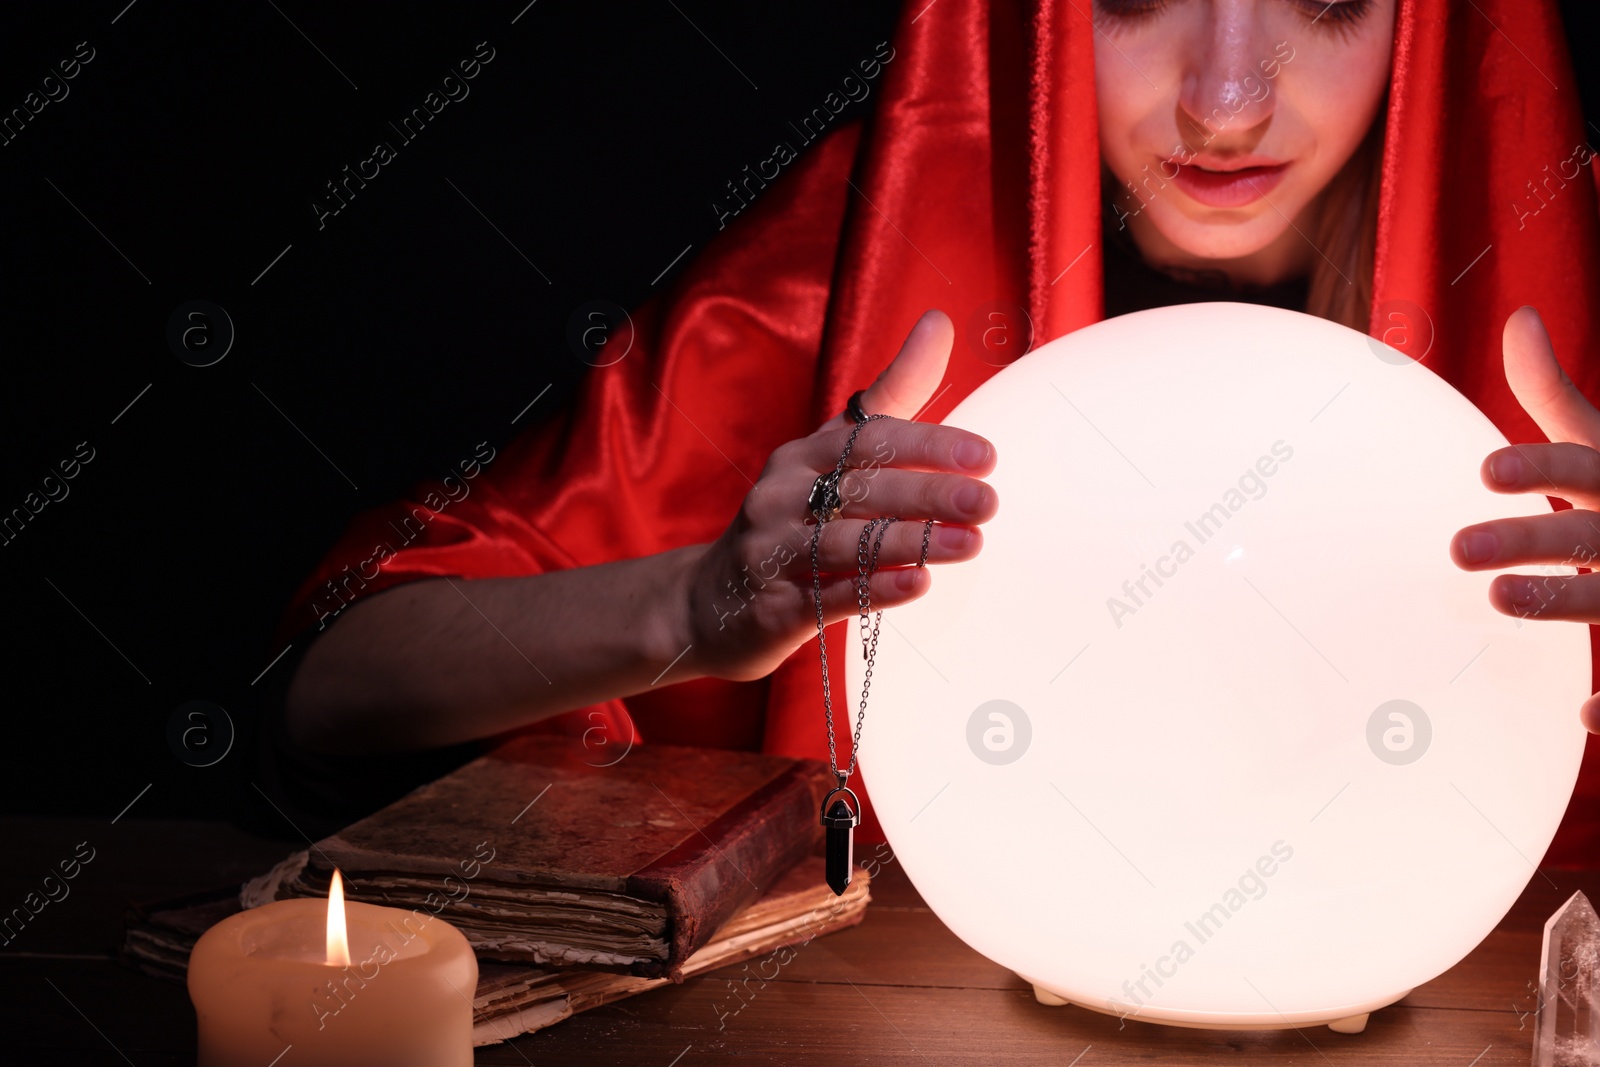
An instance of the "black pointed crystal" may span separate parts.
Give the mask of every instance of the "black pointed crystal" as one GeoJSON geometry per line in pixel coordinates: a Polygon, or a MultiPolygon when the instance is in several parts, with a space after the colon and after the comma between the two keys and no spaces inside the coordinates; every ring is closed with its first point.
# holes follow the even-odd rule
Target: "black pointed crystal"
{"type": "Polygon", "coordinates": [[[826,881],[836,895],[842,895],[851,883],[853,876],[853,830],[859,819],[842,798],[834,801],[824,814],[822,823],[825,828],[825,863],[826,881]]]}

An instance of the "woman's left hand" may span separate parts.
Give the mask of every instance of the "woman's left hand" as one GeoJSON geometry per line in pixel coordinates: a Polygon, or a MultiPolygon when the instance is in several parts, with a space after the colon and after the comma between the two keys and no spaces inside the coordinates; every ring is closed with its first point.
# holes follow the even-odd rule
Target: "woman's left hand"
{"type": "MultiPolygon", "coordinates": [[[[1504,369],[1513,395],[1553,443],[1513,445],[1490,453],[1479,471],[1486,487],[1501,493],[1537,492],[1567,500],[1573,508],[1549,514],[1501,519],[1465,527],[1454,535],[1449,549],[1454,562],[1467,571],[1535,564],[1589,567],[1600,551],[1600,411],[1585,398],[1559,365],[1544,325],[1535,309],[1526,305],[1509,315],[1503,334],[1504,369]]],[[[1523,618],[1600,624],[1600,573],[1569,576],[1498,575],[1490,584],[1490,602],[1498,611],[1523,618]]],[[[1579,716],[1589,732],[1600,733],[1600,693],[1586,699],[1579,716]]]]}

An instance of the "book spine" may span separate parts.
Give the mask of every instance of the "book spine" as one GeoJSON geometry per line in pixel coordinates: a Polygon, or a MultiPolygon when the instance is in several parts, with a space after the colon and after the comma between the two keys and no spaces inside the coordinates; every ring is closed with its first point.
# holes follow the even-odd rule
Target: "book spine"
{"type": "Polygon", "coordinates": [[[670,977],[676,982],[683,981],[682,964],[740,909],[765,894],[783,873],[812,851],[821,836],[819,817],[821,799],[831,779],[825,766],[818,761],[802,759],[740,801],[712,823],[688,834],[681,843],[628,878],[628,893],[665,902],[667,907],[669,952],[666,961],[634,964],[634,973],[644,977],[670,977]]]}

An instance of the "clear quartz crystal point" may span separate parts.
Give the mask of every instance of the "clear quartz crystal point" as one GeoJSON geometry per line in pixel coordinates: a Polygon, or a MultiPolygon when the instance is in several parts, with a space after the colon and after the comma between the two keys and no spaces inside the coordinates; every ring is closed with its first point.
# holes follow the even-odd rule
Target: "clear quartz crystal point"
{"type": "Polygon", "coordinates": [[[1600,1067],[1600,918],[1582,891],[1576,893],[1545,923],[1537,1020],[1532,1061],[1533,1067],[1600,1067]]]}

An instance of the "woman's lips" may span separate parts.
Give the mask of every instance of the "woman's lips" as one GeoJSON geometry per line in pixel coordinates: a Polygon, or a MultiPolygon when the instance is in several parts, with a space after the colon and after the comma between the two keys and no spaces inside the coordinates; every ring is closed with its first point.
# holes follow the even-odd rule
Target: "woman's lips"
{"type": "Polygon", "coordinates": [[[1227,170],[1215,169],[1209,170],[1193,164],[1180,164],[1175,161],[1168,161],[1169,165],[1177,167],[1178,172],[1173,181],[1194,200],[1206,206],[1217,208],[1236,208],[1250,204],[1264,197],[1281,182],[1289,163],[1259,165],[1227,170]]]}

